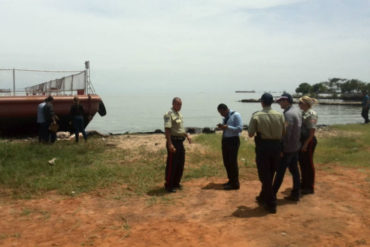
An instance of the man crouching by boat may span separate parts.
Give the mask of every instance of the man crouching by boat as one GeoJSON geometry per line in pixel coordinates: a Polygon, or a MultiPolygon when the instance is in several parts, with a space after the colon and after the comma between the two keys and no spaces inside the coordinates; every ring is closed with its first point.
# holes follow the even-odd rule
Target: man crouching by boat
{"type": "Polygon", "coordinates": [[[54,143],[56,140],[56,132],[57,130],[53,128],[56,124],[56,122],[58,119],[58,118],[55,114],[54,110],[53,103],[54,100],[52,96],[48,96],[46,100],[45,99],[46,103],[44,107],[44,114],[45,118],[48,128],[47,132],[48,132],[47,136],[45,141],[48,142],[54,143]]]}

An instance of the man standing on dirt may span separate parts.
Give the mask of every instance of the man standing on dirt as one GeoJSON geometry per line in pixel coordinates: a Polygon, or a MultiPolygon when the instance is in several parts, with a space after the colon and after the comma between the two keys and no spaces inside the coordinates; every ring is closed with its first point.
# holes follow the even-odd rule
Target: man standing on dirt
{"type": "Polygon", "coordinates": [[[226,169],[228,178],[228,182],[223,185],[225,190],[238,190],[240,187],[239,179],[238,164],[237,159],[240,142],[239,136],[242,131],[242,119],[239,113],[234,111],[231,111],[226,105],[222,103],[218,105],[217,109],[220,115],[224,117],[222,124],[217,124],[219,129],[223,130],[222,141],[222,150],[223,162],[226,169]]]}
{"type": "Polygon", "coordinates": [[[272,94],[266,93],[262,95],[261,100],[262,110],[256,112],[252,115],[248,129],[249,136],[251,137],[255,136],[255,143],[256,161],[259,178],[262,184],[262,188],[260,194],[256,198],[257,202],[263,206],[270,213],[276,213],[276,199],[274,196],[272,188],[272,184],[276,169],[280,162],[281,145],[281,141],[285,131],[285,122],[283,114],[271,109],[271,105],[273,101],[272,94]]]}
{"type": "Polygon", "coordinates": [[[287,166],[293,178],[293,188],[290,195],[284,199],[295,201],[299,201],[300,195],[300,176],[298,166],[298,154],[300,147],[300,137],[302,122],[302,116],[300,112],[297,108],[293,107],[293,99],[291,95],[285,92],[277,101],[284,110],[284,115],[286,123],[286,132],[283,138],[283,154],[281,162],[278,166],[276,174],[273,185],[273,192],[275,197],[282,183],[285,173],[287,166]]]}
{"type": "Polygon", "coordinates": [[[180,112],[182,105],[182,101],[179,97],[175,97],[172,101],[172,106],[171,110],[167,112],[164,116],[164,124],[166,140],[167,156],[167,161],[165,173],[165,188],[167,192],[176,192],[177,189],[181,189],[181,185],[180,183],[182,176],[184,167],[185,159],[185,151],[183,143],[186,137],[191,144],[191,138],[189,134],[185,132],[183,124],[183,117],[180,112]]]}

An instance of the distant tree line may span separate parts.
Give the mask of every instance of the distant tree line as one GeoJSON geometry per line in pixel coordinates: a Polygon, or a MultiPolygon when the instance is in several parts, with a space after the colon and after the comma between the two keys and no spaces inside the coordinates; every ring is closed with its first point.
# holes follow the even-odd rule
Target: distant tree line
{"type": "Polygon", "coordinates": [[[306,82],[301,83],[295,90],[297,94],[302,95],[308,95],[319,98],[337,99],[352,100],[361,100],[362,96],[362,92],[365,91],[370,92],[370,84],[357,79],[332,78],[327,81],[317,83],[312,85],[306,82]]]}

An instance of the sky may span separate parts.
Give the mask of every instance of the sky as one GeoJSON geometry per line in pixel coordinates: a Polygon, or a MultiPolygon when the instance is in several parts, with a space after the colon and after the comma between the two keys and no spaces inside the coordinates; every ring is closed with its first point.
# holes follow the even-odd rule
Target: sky
{"type": "MultiPolygon", "coordinates": [[[[58,70],[84,70],[84,61],[89,60],[91,64],[91,79],[97,93],[112,94],[146,92],[220,92],[240,90],[274,91],[284,91],[293,92],[301,82],[315,83],[338,77],[350,79],[354,78],[370,83],[370,0],[183,0],[104,0],[0,0],[0,68],[16,68],[58,70]]],[[[0,88],[10,88],[4,78],[4,72],[0,72],[0,88]]]]}

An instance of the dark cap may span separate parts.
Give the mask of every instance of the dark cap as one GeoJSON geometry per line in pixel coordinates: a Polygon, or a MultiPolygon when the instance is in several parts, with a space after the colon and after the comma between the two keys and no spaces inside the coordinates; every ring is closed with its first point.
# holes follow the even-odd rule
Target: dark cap
{"type": "Polygon", "coordinates": [[[272,95],[268,93],[264,93],[261,98],[260,101],[267,105],[271,105],[273,101],[273,97],[272,95]]]}
{"type": "Polygon", "coordinates": [[[291,95],[288,93],[284,93],[275,101],[278,102],[282,100],[286,100],[291,104],[293,103],[293,99],[291,95]]]}

